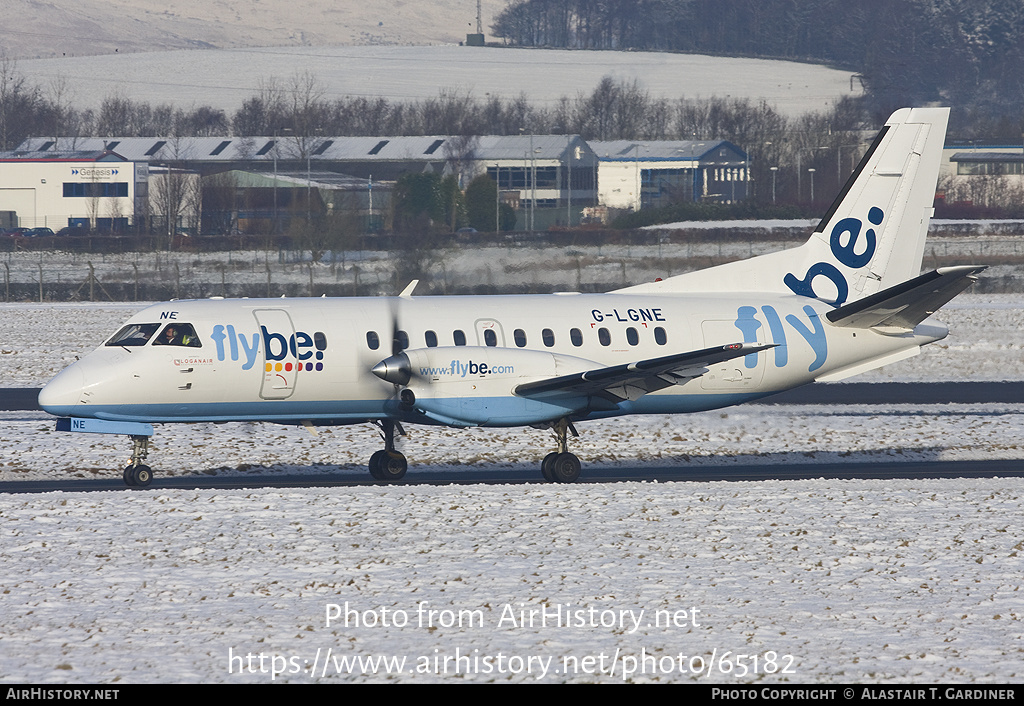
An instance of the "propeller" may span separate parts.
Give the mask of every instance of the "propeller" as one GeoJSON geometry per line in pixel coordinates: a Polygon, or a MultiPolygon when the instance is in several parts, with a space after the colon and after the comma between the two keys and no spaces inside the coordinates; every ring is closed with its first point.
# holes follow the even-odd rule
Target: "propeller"
{"type": "Polygon", "coordinates": [[[401,298],[411,298],[412,293],[420,281],[413,279],[397,298],[389,298],[389,313],[391,333],[391,355],[378,363],[370,370],[374,375],[396,386],[396,392],[399,392],[398,388],[405,385],[410,381],[412,373],[410,361],[403,351],[409,347],[408,333],[401,329],[398,312],[401,298]]]}

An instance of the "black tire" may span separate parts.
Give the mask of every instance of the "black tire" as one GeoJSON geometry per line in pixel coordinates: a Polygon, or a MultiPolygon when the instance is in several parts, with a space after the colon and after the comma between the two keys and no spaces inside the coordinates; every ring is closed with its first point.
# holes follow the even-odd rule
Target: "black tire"
{"type": "Polygon", "coordinates": [[[123,480],[126,485],[134,488],[135,484],[133,476],[134,468],[133,466],[127,466],[123,472],[123,480]]]}
{"type": "Polygon", "coordinates": [[[386,455],[387,451],[380,450],[373,453],[370,458],[368,466],[371,477],[375,480],[384,480],[381,470],[382,460],[386,455]]]}
{"type": "Polygon", "coordinates": [[[541,472],[545,481],[550,482],[557,482],[552,471],[552,466],[555,459],[559,456],[558,452],[552,452],[547,455],[544,458],[541,465],[541,472]]]}
{"type": "Polygon", "coordinates": [[[556,482],[565,483],[571,483],[576,481],[579,477],[581,470],[581,465],[579,460],[573,453],[560,453],[554,460],[551,465],[551,472],[556,482]]]}
{"type": "Polygon", "coordinates": [[[405,475],[407,471],[408,465],[406,457],[402,454],[396,451],[386,452],[379,465],[380,473],[382,480],[389,481],[394,481],[401,480],[405,475]]]}
{"type": "Polygon", "coordinates": [[[132,480],[134,481],[133,485],[140,487],[148,487],[151,483],[153,479],[152,469],[146,465],[138,465],[132,469],[132,480]]]}

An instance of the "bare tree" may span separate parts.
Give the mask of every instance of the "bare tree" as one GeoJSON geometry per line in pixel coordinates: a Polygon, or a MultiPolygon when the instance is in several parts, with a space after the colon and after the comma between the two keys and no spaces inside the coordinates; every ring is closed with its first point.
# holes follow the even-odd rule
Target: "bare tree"
{"type": "Polygon", "coordinates": [[[199,175],[184,168],[189,157],[188,150],[182,138],[173,138],[153,155],[160,160],[166,160],[164,169],[155,175],[151,168],[150,177],[150,198],[152,211],[164,217],[166,221],[166,230],[169,248],[181,217],[198,216],[199,203],[201,199],[200,186],[191,182],[199,182],[199,175]]]}

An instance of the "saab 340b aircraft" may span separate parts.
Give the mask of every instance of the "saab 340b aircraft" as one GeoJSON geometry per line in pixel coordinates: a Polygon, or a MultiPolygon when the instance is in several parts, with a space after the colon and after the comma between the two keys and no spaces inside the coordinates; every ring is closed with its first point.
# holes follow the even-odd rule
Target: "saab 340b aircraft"
{"type": "Polygon", "coordinates": [[[928,317],[974,281],[982,266],[947,267],[919,276],[949,109],[899,109],[890,118],[811,237],[803,246],[601,294],[561,293],[551,295],[414,297],[415,282],[397,297],[172,301],[151,306],[134,316],[103,345],[57,375],[41,392],[38,401],[64,431],[127,434],[133,442],[132,460],[122,474],[127,485],[148,486],[153,471],[145,464],[153,423],[255,421],[308,426],[372,423],[380,428],[385,446],[369,458],[370,475],[379,481],[397,481],[406,474],[407,460],[394,446],[403,424],[506,427],[528,425],[553,429],[558,446],[540,464],[546,481],[573,482],[580,474],[580,460],[567,449],[574,422],[629,414],[684,413],[731,406],[816,381],[834,381],[918,354],[922,345],[945,338],[949,329],[928,317]]]}

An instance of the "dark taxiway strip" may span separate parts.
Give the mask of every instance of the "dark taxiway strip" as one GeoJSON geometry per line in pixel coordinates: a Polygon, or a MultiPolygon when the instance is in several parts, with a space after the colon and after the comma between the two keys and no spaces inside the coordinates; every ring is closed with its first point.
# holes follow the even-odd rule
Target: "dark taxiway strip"
{"type": "MultiPolygon", "coordinates": [[[[667,482],[751,481],[825,479],[916,479],[1024,477],[1024,460],[973,460],[966,461],[775,464],[754,464],[712,467],[690,467],[686,466],[603,469],[586,463],[578,483],[608,483],[632,481],[667,482]]],[[[240,489],[346,487],[380,485],[367,475],[350,473],[326,474],[279,475],[269,470],[265,475],[225,476],[192,475],[177,477],[160,476],[158,471],[152,485],[143,489],[126,487],[118,474],[111,473],[110,478],[0,482],[0,493],[86,492],[95,491],[148,492],[175,489],[240,489]]],[[[496,470],[446,471],[417,470],[413,468],[399,485],[530,484],[543,484],[539,470],[496,470]]]]}

